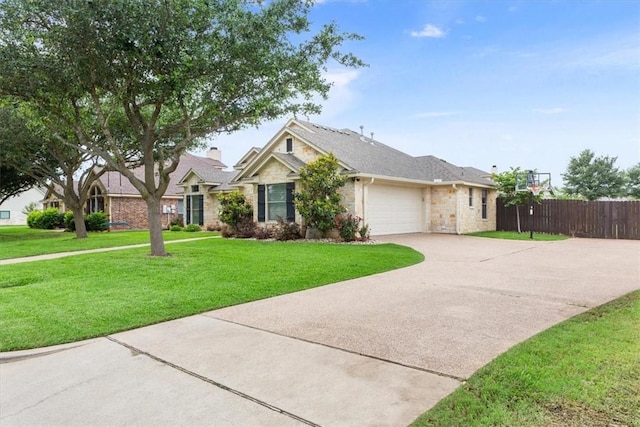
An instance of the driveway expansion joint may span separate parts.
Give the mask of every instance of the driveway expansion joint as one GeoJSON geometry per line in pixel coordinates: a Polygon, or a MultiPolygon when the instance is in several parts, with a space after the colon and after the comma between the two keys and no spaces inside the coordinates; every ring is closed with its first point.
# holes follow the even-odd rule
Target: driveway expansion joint
{"type": "Polygon", "coordinates": [[[217,320],[267,333],[295,340],[320,346],[371,359],[398,366],[431,374],[441,377],[453,379],[462,383],[468,380],[465,378],[443,372],[406,364],[388,359],[347,349],[340,347],[324,343],[310,340],[299,337],[284,334],[250,325],[221,318],[210,315],[202,314],[207,317],[217,320]]]}
{"type": "Polygon", "coordinates": [[[128,349],[137,355],[143,355],[155,361],[179,371],[228,392],[278,413],[310,426],[315,427],[321,427],[320,425],[280,408],[242,392],[182,367],[171,362],[144,351],[117,339],[111,336],[105,336],[105,338],[114,343],[122,346],[128,349]]]}

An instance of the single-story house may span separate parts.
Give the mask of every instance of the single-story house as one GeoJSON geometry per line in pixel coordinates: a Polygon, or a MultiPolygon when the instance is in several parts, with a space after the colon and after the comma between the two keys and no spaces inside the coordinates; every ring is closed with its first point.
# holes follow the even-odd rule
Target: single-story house
{"type": "MultiPolygon", "coordinates": [[[[85,213],[100,211],[105,212],[110,223],[119,225],[111,225],[112,229],[148,229],[147,206],[136,188],[120,172],[110,171],[100,177],[91,187],[85,209],[85,213]]],[[[189,169],[205,170],[209,173],[224,170],[227,166],[221,162],[221,152],[213,146],[208,152],[206,158],[187,153],[182,156],[179,165],[172,175],[166,192],[161,202],[163,206],[163,226],[167,226],[173,220],[177,218],[183,218],[185,208],[183,203],[185,199],[181,186],[177,185],[179,180],[189,169]]],[[[66,208],[63,202],[50,189],[46,194],[43,203],[45,208],[55,207],[64,212],[66,208]]],[[[143,171],[140,167],[133,172],[142,176],[143,171]]]]}
{"type": "Polygon", "coordinates": [[[39,186],[35,186],[27,190],[4,201],[0,206],[0,225],[27,225],[27,215],[23,213],[23,210],[32,204],[35,204],[38,210],[42,208],[42,199],[46,191],[45,188],[39,186]]]}
{"type": "Polygon", "coordinates": [[[184,191],[185,222],[206,225],[218,223],[218,194],[236,189],[244,193],[254,207],[254,220],[260,225],[275,223],[280,217],[302,224],[302,219],[293,204],[293,197],[299,177],[300,168],[324,154],[333,153],[338,159],[342,172],[349,180],[341,192],[344,207],[369,225],[372,235],[421,232],[458,233],[495,230],[496,194],[489,173],[472,167],[459,167],[433,156],[414,157],[350,129],[336,129],[292,118],[263,148],[252,148],[234,167],[235,171],[231,172],[194,165],[178,182],[184,191]]]}

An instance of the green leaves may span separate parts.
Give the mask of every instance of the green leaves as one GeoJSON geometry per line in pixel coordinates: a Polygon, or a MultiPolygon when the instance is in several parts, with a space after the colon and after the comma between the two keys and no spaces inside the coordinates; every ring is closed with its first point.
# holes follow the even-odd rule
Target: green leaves
{"type": "Polygon", "coordinates": [[[338,214],[345,212],[345,208],[341,204],[341,197],[338,190],[346,184],[346,177],[339,174],[339,166],[337,158],[331,153],[319,157],[314,161],[309,163],[300,170],[300,191],[295,193],[294,200],[296,208],[305,221],[307,225],[315,227],[323,233],[335,227],[335,219],[338,214]]]}
{"type": "Polygon", "coordinates": [[[565,173],[563,175],[566,192],[571,195],[580,195],[584,197],[588,200],[596,200],[603,197],[609,197],[614,198],[624,194],[625,175],[614,165],[618,157],[600,156],[596,157],[591,150],[587,149],[582,151],[577,157],[571,157],[565,173]]]}

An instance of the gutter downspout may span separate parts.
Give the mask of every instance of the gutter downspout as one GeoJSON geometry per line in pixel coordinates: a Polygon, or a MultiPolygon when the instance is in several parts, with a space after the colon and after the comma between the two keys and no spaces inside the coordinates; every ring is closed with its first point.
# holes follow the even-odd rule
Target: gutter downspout
{"type": "Polygon", "coordinates": [[[455,228],[455,232],[458,236],[459,235],[461,234],[460,229],[460,214],[459,203],[458,190],[456,184],[454,184],[456,183],[452,184],[453,188],[455,191],[456,209],[456,213],[455,215],[456,219],[455,228]]]}
{"type": "Polygon", "coordinates": [[[366,224],[367,223],[366,219],[367,215],[366,202],[366,194],[368,194],[368,192],[367,187],[372,184],[374,183],[375,179],[373,176],[367,184],[363,182],[362,195],[362,212],[363,216],[362,220],[362,224],[366,224]]]}

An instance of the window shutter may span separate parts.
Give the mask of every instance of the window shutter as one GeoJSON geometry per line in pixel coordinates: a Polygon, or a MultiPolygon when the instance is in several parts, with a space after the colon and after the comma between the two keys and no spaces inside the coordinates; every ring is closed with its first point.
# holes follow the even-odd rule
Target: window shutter
{"type": "Polygon", "coordinates": [[[295,206],[293,202],[294,196],[295,183],[291,182],[286,184],[286,202],[287,222],[295,222],[295,206]]]}
{"type": "Polygon", "coordinates": [[[187,225],[191,223],[191,196],[187,196],[186,199],[186,222],[185,224],[187,225]]]}
{"type": "Polygon", "coordinates": [[[265,186],[263,185],[258,185],[258,222],[265,222],[265,186]]]}
{"type": "Polygon", "coordinates": [[[197,225],[204,225],[204,196],[202,195],[198,195],[200,196],[197,196],[199,200],[199,224],[197,225]]]}

